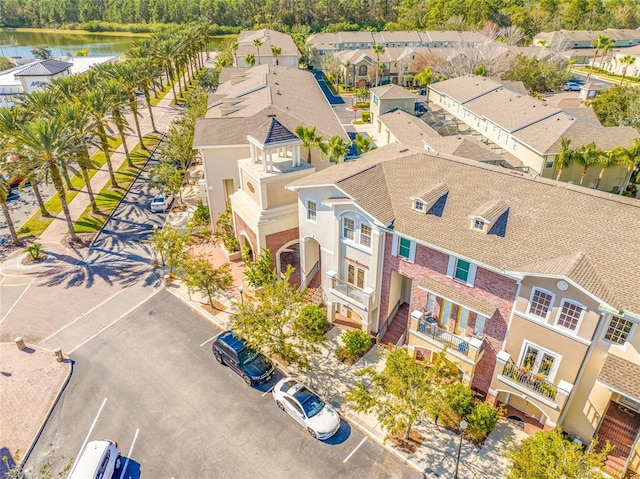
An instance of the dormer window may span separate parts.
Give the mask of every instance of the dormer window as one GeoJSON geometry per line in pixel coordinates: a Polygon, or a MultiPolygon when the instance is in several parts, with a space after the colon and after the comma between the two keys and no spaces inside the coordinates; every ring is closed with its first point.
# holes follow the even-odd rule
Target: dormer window
{"type": "Polygon", "coordinates": [[[485,226],[485,222],[483,220],[477,219],[475,219],[473,225],[473,229],[484,231],[485,226]]]}
{"type": "Polygon", "coordinates": [[[468,217],[471,221],[470,228],[473,230],[482,232],[486,234],[495,234],[499,236],[505,236],[507,218],[509,207],[503,200],[493,200],[484,204],[468,217]]]}
{"type": "Polygon", "coordinates": [[[416,211],[423,213],[432,214],[437,216],[441,216],[444,205],[444,201],[448,193],[448,186],[444,183],[439,183],[416,195],[410,196],[412,203],[412,208],[416,211]]]}
{"type": "Polygon", "coordinates": [[[425,206],[423,202],[419,200],[415,200],[414,203],[414,208],[415,210],[420,212],[424,212],[424,208],[425,206]]]}

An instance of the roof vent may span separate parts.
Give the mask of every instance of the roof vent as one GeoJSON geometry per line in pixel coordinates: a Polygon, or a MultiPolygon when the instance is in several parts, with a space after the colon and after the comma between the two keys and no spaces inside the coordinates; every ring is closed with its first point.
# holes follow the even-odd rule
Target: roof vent
{"type": "Polygon", "coordinates": [[[267,115],[268,118],[272,118],[276,117],[276,114],[275,113],[271,113],[267,115]]]}
{"type": "Polygon", "coordinates": [[[404,148],[398,151],[401,153],[403,153],[409,151],[409,149],[408,148],[404,148]]]}

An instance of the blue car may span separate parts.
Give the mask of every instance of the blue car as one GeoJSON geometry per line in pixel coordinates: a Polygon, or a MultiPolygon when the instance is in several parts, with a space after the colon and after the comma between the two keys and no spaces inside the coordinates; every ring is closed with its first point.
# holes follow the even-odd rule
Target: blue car
{"type": "Polygon", "coordinates": [[[226,331],[217,336],[212,345],[213,355],[220,364],[229,366],[236,374],[240,375],[249,386],[252,386],[267,381],[271,378],[274,372],[274,367],[261,353],[250,348],[244,344],[244,342],[230,331],[226,331]]]}

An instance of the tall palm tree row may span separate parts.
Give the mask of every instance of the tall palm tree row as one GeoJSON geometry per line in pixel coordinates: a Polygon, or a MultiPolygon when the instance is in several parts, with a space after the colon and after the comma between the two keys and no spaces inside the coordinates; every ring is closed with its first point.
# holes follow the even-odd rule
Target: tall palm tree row
{"type": "Polygon", "coordinates": [[[66,199],[67,190],[74,187],[71,181],[71,174],[81,174],[85,182],[93,212],[99,211],[90,182],[90,171],[98,166],[91,161],[90,147],[95,146],[103,152],[109,172],[112,187],[118,187],[112,162],[110,141],[118,134],[125,148],[125,154],[130,162],[126,139],[127,135],[134,130],[130,127],[125,110],[131,111],[136,133],[142,144],[143,138],[139,120],[143,95],[152,125],[156,131],[152,110],[151,93],[156,91],[164,73],[174,89],[178,70],[183,70],[189,79],[193,77],[197,68],[203,64],[200,54],[207,41],[208,33],[200,28],[190,28],[177,35],[164,34],[158,37],[158,43],[146,38],[131,47],[125,60],[94,67],[85,73],[56,79],[43,90],[23,95],[12,109],[0,108],[0,208],[8,221],[12,240],[17,245],[20,241],[10,217],[6,202],[9,192],[4,175],[14,178],[23,178],[22,184],[31,183],[40,208],[41,216],[50,216],[39,189],[40,182],[52,183],[59,198],[72,242],[78,240],[66,199]]]}

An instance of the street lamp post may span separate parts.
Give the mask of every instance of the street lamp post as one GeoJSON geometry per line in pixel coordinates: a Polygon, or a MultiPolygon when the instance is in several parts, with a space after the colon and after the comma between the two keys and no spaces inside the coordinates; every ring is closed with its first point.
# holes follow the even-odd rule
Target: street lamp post
{"type": "Polygon", "coordinates": [[[243,304],[243,292],[244,290],[243,285],[240,285],[239,287],[239,291],[241,298],[241,304],[243,304]]]}
{"type": "Polygon", "coordinates": [[[460,459],[461,449],[463,437],[463,435],[468,425],[469,424],[465,421],[463,419],[460,423],[460,438],[455,468],[454,479],[458,479],[458,471],[460,459]]]}

